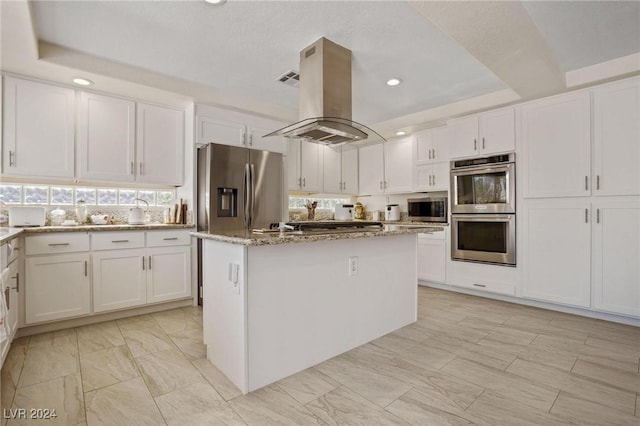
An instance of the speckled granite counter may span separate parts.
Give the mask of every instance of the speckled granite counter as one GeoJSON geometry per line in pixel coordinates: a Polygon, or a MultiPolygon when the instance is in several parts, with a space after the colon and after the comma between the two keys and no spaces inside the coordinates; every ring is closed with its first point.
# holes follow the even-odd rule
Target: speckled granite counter
{"type": "Polygon", "coordinates": [[[84,232],[117,231],[122,231],[141,230],[139,231],[154,230],[189,229],[193,229],[195,225],[169,224],[157,224],[135,225],[124,224],[116,225],[100,225],[90,224],[88,225],[64,226],[27,227],[23,228],[8,227],[0,228],[0,243],[22,234],[36,234],[62,232],[84,232]]]}
{"type": "Polygon", "coordinates": [[[194,232],[190,235],[199,238],[213,240],[227,243],[250,246],[258,246],[333,240],[368,238],[410,234],[427,233],[437,232],[443,230],[442,226],[431,226],[412,223],[387,225],[381,230],[329,232],[309,232],[305,231],[301,232],[271,233],[264,234],[254,233],[238,233],[214,234],[203,232],[194,232]]]}

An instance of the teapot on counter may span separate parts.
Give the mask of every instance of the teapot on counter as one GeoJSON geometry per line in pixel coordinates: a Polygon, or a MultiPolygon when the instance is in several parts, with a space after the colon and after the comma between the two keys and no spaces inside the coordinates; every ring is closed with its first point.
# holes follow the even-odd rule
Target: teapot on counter
{"type": "Polygon", "coordinates": [[[137,225],[141,225],[147,223],[147,214],[149,206],[147,201],[143,199],[139,198],[135,198],[136,201],[141,201],[146,204],[146,209],[139,207],[135,207],[131,209],[129,215],[128,220],[128,224],[137,225]]]}

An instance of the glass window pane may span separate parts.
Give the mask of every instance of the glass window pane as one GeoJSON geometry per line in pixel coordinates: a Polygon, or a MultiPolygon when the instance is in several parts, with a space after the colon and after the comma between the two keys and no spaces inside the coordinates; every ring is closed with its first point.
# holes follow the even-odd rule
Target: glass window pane
{"type": "Polygon", "coordinates": [[[119,192],[119,205],[135,205],[136,203],[135,199],[136,197],[136,190],[120,189],[119,192]]]}
{"type": "Polygon", "coordinates": [[[138,198],[142,199],[148,202],[150,206],[156,205],[155,204],[155,194],[156,192],[152,190],[139,190],[138,193],[138,198]]]}
{"type": "Polygon", "coordinates": [[[102,188],[98,190],[98,205],[117,205],[117,189],[106,189],[102,188]]]}
{"type": "Polygon", "coordinates": [[[168,206],[172,204],[173,200],[175,200],[175,191],[157,191],[157,205],[162,206],[168,206]]]}
{"type": "Polygon", "coordinates": [[[48,204],[49,200],[49,186],[24,186],[24,204],[48,204]]]}
{"type": "Polygon", "coordinates": [[[73,205],[73,188],[69,187],[51,187],[51,204],[60,205],[73,205]]]}
{"type": "Polygon", "coordinates": [[[0,185],[0,200],[7,204],[20,204],[22,200],[22,185],[0,185]]]}
{"type": "Polygon", "coordinates": [[[86,205],[96,205],[96,188],[75,188],[76,198],[76,202],[83,199],[86,205]]]}

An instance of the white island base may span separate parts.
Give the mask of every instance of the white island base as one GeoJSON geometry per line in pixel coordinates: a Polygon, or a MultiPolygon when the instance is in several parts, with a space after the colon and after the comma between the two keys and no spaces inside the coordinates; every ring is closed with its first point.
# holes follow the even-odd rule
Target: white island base
{"type": "Polygon", "coordinates": [[[240,245],[203,238],[203,304],[204,342],[207,346],[207,358],[245,394],[319,363],[416,321],[417,311],[416,234],[330,240],[274,245],[240,245]],[[357,271],[350,273],[350,257],[357,257],[357,271]]]}

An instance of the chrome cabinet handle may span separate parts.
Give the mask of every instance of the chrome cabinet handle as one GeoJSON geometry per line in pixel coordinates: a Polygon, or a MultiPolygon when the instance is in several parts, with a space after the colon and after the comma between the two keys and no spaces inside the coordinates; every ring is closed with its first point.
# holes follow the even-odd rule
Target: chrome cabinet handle
{"type": "Polygon", "coordinates": [[[600,209],[598,209],[600,208],[596,209],[596,214],[597,212],[596,219],[596,223],[600,223],[600,209]]]}
{"type": "Polygon", "coordinates": [[[436,181],[436,176],[435,175],[431,175],[433,176],[433,184],[435,187],[436,181]]]}
{"type": "Polygon", "coordinates": [[[596,190],[600,190],[600,175],[597,175],[596,178],[596,190]]]}
{"type": "Polygon", "coordinates": [[[152,256],[149,256],[148,263],[148,270],[151,270],[152,268],[152,256]]]}
{"type": "Polygon", "coordinates": [[[112,240],[112,243],[125,243],[130,241],[127,239],[123,240],[112,240]]]}
{"type": "Polygon", "coordinates": [[[10,167],[14,167],[15,165],[15,152],[12,150],[10,150],[9,153],[9,165],[10,167]]]}
{"type": "Polygon", "coordinates": [[[132,160],[130,163],[130,175],[134,175],[134,163],[132,160]]]}
{"type": "Polygon", "coordinates": [[[474,151],[478,150],[477,149],[477,139],[474,139],[474,151]]]}
{"type": "Polygon", "coordinates": [[[56,246],[68,246],[71,244],[69,243],[50,243],[47,245],[52,247],[56,246]]]}
{"type": "Polygon", "coordinates": [[[145,263],[145,258],[146,257],[142,256],[142,269],[143,271],[146,270],[145,263]]]}
{"type": "Polygon", "coordinates": [[[435,148],[433,148],[432,151],[432,159],[436,159],[435,148]]]}
{"type": "Polygon", "coordinates": [[[429,186],[433,185],[432,184],[432,175],[429,175],[429,186]]]}
{"type": "Polygon", "coordinates": [[[86,260],[84,263],[84,276],[87,277],[88,275],[88,263],[86,260]]]}
{"type": "Polygon", "coordinates": [[[486,285],[474,283],[473,286],[484,288],[486,288],[486,285]]]}
{"type": "Polygon", "coordinates": [[[21,291],[19,290],[20,286],[19,273],[15,273],[17,274],[11,279],[15,278],[16,280],[16,287],[11,288],[14,290],[17,292],[21,291]]]}
{"type": "Polygon", "coordinates": [[[168,238],[163,238],[164,241],[178,240],[178,237],[166,237],[168,238]]]}
{"type": "Polygon", "coordinates": [[[482,149],[485,149],[485,139],[483,136],[482,141],[482,149]]]}
{"type": "Polygon", "coordinates": [[[303,187],[306,187],[306,177],[303,177],[302,180],[303,183],[302,184],[303,187]]]}
{"type": "Polygon", "coordinates": [[[588,209],[585,209],[585,223],[588,223],[588,209]]]}
{"type": "Polygon", "coordinates": [[[590,189],[588,187],[588,176],[585,176],[585,190],[586,190],[590,189]]]}
{"type": "Polygon", "coordinates": [[[429,149],[428,152],[428,159],[432,159],[433,158],[432,155],[432,149],[429,149]]]}
{"type": "Polygon", "coordinates": [[[139,164],[139,175],[143,175],[144,174],[143,171],[143,164],[141,161],[139,164]]]}
{"type": "Polygon", "coordinates": [[[298,186],[301,187],[302,185],[302,178],[299,177],[297,180],[298,180],[298,186]]]}
{"type": "Polygon", "coordinates": [[[250,134],[249,139],[249,145],[252,146],[253,142],[253,134],[250,134]]]}
{"type": "Polygon", "coordinates": [[[4,291],[5,293],[5,298],[7,310],[10,310],[10,290],[8,286],[4,291]]]}

